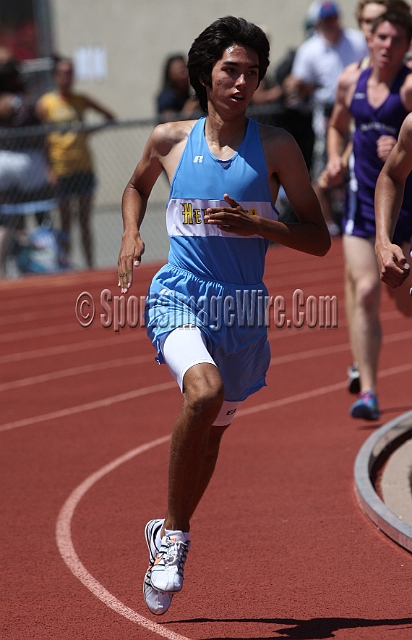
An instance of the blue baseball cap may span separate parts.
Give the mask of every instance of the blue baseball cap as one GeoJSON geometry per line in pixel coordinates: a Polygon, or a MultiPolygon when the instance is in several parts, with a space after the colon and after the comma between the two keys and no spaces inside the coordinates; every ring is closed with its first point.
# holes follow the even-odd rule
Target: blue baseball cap
{"type": "Polygon", "coordinates": [[[322,2],[320,6],[318,15],[318,19],[321,20],[332,17],[338,17],[340,14],[338,6],[333,2],[322,2]]]}

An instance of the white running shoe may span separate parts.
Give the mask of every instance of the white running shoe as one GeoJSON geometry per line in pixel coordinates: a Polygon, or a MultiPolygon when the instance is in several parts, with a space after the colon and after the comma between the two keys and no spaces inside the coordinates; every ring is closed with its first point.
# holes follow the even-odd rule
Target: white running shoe
{"type": "Polygon", "coordinates": [[[153,564],[160,547],[156,543],[156,539],[162,528],[165,519],[156,519],[148,522],[145,528],[145,537],[149,552],[149,563],[153,564]]]}
{"type": "Polygon", "coordinates": [[[172,600],[173,594],[165,593],[159,591],[152,586],[151,581],[151,575],[153,564],[159,549],[156,545],[156,538],[159,531],[162,528],[164,519],[157,519],[148,522],[145,528],[145,535],[146,541],[149,551],[149,565],[144,578],[143,587],[143,593],[146,605],[153,615],[161,615],[165,613],[170,606],[172,600]]]}
{"type": "Polygon", "coordinates": [[[183,579],[184,565],[190,546],[190,541],[187,541],[183,533],[179,531],[167,536],[163,536],[160,547],[151,570],[151,584],[154,589],[164,593],[174,593],[180,591],[183,585],[183,579]]]}

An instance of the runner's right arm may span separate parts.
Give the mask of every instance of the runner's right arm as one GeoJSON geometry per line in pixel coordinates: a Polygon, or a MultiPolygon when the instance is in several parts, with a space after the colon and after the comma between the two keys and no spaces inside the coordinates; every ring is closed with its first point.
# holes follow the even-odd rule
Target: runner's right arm
{"type": "Polygon", "coordinates": [[[149,197],[153,187],[162,171],[165,170],[169,177],[173,174],[189,131],[193,125],[193,121],[171,122],[159,125],[154,129],[145,146],[142,157],[125,189],[122,199],[123,232],[118,264],[119,284],[122,293],[126,293],[133,281],[133,267],[139,265],[145,248],[144,243],[140,235],[140,228],[144,218],[149,197]]]}
{"type": "Polygon", "coordinates": [[[123,233],[118,262],[119,284],[122,293],[126,293],[133,280],[133,267],[139,265],[145,249],[144,243],[140,235],[140,228],[145,215],[148,199],[152,189],[163,168],[158,149],[162,144],[162,137],[161,125],[151,133],[144,149],[142,157],[124,191],[122,200],[123,233]]]}
{"type": "Polygon", "coordinates": [[[376,244],[375,249],[382,281],[394,288],[401,285],[409,274],[410,268],[401,248],[397,245],[392,243],[392,239],[403,199],[405,182],[412,169],[412,113],[406,117],[402,125],[397,143],[392,150],[378,178],[375,193],[376,244]]]}
{"type": "Polygon", "coordinates": [[[326,168],[326,172],[328,180],[331,184],[340,184],[343,180],[347,165],[347,158],[344,154],[350,139],[350,133],[352,117],[349,108],[350,103],[356,82],[359,74],[357,69],[351,67],[344,71],[339,78],[336,95],[336,100],[329,124],[327,135],[327,152],[328,160],[326,168]]]}

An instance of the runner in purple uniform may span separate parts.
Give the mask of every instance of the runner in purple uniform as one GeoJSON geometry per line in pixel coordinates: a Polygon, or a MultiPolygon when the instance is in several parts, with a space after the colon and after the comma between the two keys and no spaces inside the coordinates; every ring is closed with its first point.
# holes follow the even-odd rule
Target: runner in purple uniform
{"type": "MultiPolygon", "coordinates": [[[[358,366],[360,374],[360,396],[350,409],[351,417],[377,420],[380,416],[377,395],[377,377],[378,361],[381,343],[381,331],[379,317],[380,295],[380,277],[374,250],[375,236],[374,195],[377,179],[385,161],[396,142],[403,120],[412,109],[412,76],[409,69],[402,62],[409,49],[412,33],[412,22],[410,14],[389,11],[374,21],[370,43],[372,66],[365,70],[350,68],[341,75],[338,85],[336,104],[332,116],[328,136],[328,176],[334,181],[342,172],[341,155],[349,136],[352,116],[355,121],[353,164],[343,228],[344,232],[343,242],[346,267],[346,310],[353,357],[358,366]]],[[[412,235],[412,182],[408,181],[395,236],[396,242],[401,245],[409,241],[412,235]]],[[[394,296],[398,309],[408,316],[412,310],[411,300],[406,288],[395,291],[394,296]]]]}

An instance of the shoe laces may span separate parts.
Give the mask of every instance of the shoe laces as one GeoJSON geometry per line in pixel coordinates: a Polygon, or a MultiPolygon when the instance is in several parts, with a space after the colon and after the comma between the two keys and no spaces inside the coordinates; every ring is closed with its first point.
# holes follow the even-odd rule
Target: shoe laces
{"type": "Polygon", "coordinates": [[[368,403],[373,404],[377,406],[377,399],[375,394],[371,391],[360,392],[360,399],[368,403]]]}
{"type": "Polygon", "coordinates": [[[168,567],[176,566],[178,572],[182,572],[189,548],[189,542],[177,541],[172,538],[167,538],[164,544],[167,548],[167,550],[163,557],[164,565],[168,567]]]}
{"type": "Polygon", "coordinates": [[[371,391],[368,390],[360,393],[360,397],[365,398],[374,398],[375,396],[375,394],[371,391]]]}

